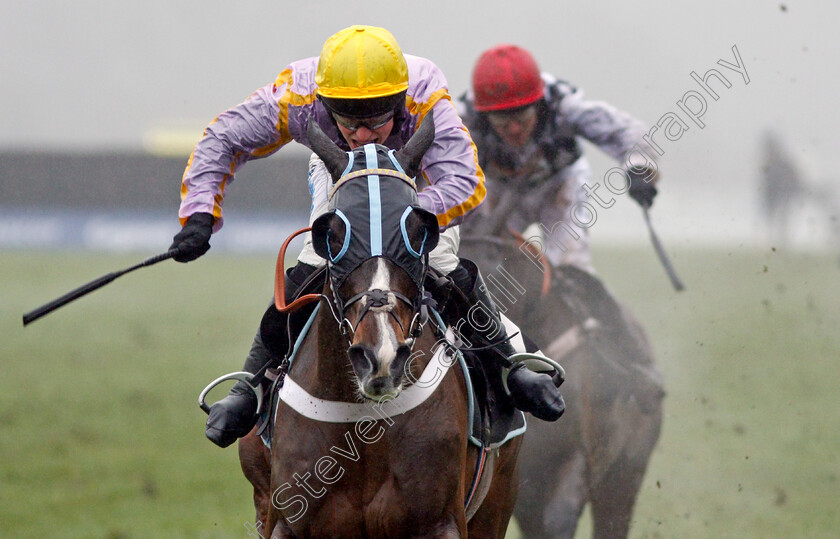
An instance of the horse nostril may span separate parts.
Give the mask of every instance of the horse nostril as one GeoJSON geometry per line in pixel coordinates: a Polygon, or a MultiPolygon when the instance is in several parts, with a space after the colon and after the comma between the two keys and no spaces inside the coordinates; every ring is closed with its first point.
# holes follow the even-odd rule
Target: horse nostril
{"type": "Polygon", "coordinates": [[[375,359],[375,354],[367,345],[357,344],[349,347],[347,352],[348,356],[357,376],[361,378],[374,371],[375,359]]]}

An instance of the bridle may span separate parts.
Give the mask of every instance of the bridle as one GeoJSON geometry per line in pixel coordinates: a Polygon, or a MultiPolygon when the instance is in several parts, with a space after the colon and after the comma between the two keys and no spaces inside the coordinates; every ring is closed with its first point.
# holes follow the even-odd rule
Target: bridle
{"type": "Polygon", "coordinates": [[[428,254],[423,255],[423,270],[417,295],[412,299],[397,291],[375,289],[362,292],[344,300],[338,292],[333,274],[327,265],[327,280],[333,297],[320,293],[307,294],[296,299],[286,306],[285,297],[285,253],[291,240],[301,234],[312,230],[310,226],[295,232],[286,239],[278,254],[275,270],[275,288],[274,303],[277,310],[282,313],[291,313],[312,302],[324,300],[337,324],[341,333],[348,341],[348,346],[352,345],[353,335],[366,314],[372,310],[376,312],[386,312],[392,316],[399,326],[403,334],[404,340],[412,349],[417,338],[421,337],[423,329],[429,318],[429,307],[434,305],[434,301],[423,285],[429,270],[428,254]],[[394,311],[397,301],[401,301],[412,309],[413,316],[407,330],[394,311]],[[346,313],[351,306],[364,299],[362,311],[355,325],[347,318],[346,313]]]}
{"type": "Polygon", "coordinates": [[[352,345],[353,336],[365,316],[371,311],[388,313],[396,322],[403,334],[403,340],[413,349],[414,342],[422,335],[423,328],[428,320],[428,308],[431,298],[426,292],[422,285],[428,270],[428,256],[424,255],[423,279],[414,300],[397,291],[376,289],[368,290],[357,294],[344,301],[336,288],[332,272],[327,267],[327,280],[332,294],[332,298],[321,295],[328,301],[334,317],[338,323],[341,334],[348,340],[348,344],[352,345]],[[394,311],[398,300],[405,304],[412,310],[412,318],[407,329],[394,311]],[[362,310],[354,326],[347,316],[347,312],[356,302],[362,302],[362,310]]]}

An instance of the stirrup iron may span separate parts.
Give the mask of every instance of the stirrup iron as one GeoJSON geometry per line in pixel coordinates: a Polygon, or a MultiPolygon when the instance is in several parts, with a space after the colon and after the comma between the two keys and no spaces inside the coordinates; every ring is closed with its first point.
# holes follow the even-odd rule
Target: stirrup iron
{"type": "Polygon", "coordinates": [[[221,376],[214,380],[203,389],[198,398],[199,407],[209,415],[210,411],[210,406],[206,404],[205,400],[208,393],[215,387],[221,383],[228,380],[236,380],[244,382],[255,394],[257,399],[257,410],[262,410],[263,393],[261,387],[256,388],[250,383],[255,376],[251,373],[243,371],[238,371],[221,376]]]}

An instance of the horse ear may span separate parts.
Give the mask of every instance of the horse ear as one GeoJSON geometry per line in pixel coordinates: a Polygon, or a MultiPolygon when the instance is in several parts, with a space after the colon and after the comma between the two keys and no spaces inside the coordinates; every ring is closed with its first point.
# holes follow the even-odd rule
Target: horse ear
{"type": "Polygon", "coordinates": [[[430,110],[426,115],[419,128],[412,136],[404,147],[396,153],[395,157],[407,175],[411,177],[416,177],[423,156],[429,148],[434,140],[435,134],[435,130],[433,110],[430,110]]]}
{"type": "Polygon", "coordinates": [[[338,180],[346,168],[349,161],[347,154],[336,145],[322,130],[315,120],[310,117],[307,126],[307,135],[312,149],[322,160],[325,164],[332,177],[334,182],[338,180]]]}
{"type": "Polygon", "coordinates": [[[320,215],[313,223],[311,232],[313,248],[318,255],[328,261],[336,262],[341,258],[346,250],[350,232],[348,223],[333,211],[320,215]]]}
{"type": "Polygon", "coordinates": [[[403,231],[404,235],[404,240],[416,256],[430,252],[437,246],[439,239],[439,227],[437,217],[430,212],[419,207],[412,207],[412,211],[405,218],[403,231]]]}

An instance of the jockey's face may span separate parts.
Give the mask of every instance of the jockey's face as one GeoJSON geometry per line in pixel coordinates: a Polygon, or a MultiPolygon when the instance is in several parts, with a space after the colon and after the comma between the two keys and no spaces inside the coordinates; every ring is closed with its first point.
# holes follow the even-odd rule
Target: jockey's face
{"type": "Polygon", "coordinates": [[[394,122],[394,113],[390,112],[379,116],[362,120],[359,120],[336,114],[332,114],[335,120],[339,130],[352,150],[369,143],[383,144],[390,134],[393,128],[394,122]]]}
{"type": "Polygon", "coordinates": [[[523,147],[531,137],[537,124],[537,108],[535,104],[510,111],[489,112],[486,116],[491,127],[504,143],[517,148],[523,147]]]}

